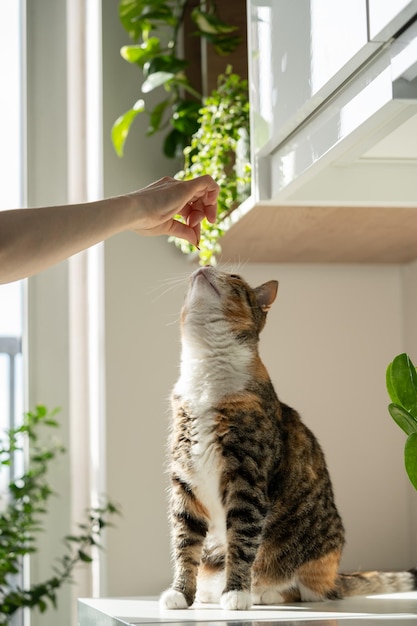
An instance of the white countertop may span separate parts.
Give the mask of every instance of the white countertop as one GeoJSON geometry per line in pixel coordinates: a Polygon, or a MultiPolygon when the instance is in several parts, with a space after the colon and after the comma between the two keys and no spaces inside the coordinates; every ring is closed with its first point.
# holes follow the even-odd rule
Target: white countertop
{"type": "Polygon", "coordinates": [[[197,604],[186,610],[160,610],[157,598],[129,598],[79,599],[79,626],[109,626],[164,623],[201,623],[206,626],[210,623],[237,622],[241,625],[263,622],[297,625],[307,621],[316,626],[336,626],[340,623],[347,626],[353,621],[366,621],[366,626],[378,625],[389,626],[400,622],[402,626],[417,626],[417,592],[350,598],[342,600],[313,603],[296,603],[285,605],[257,606],[248,611],[226,611],[214,604],[208,605],[197,604]]]}

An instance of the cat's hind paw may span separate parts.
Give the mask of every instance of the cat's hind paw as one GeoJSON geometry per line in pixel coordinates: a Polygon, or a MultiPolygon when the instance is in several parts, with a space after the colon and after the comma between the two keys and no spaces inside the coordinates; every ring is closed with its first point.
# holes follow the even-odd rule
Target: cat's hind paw
{"type": "Polygon", "coordinates": [[[280,604],[284,602],[284,598],[282,594],[274,587],[262,586],[263,587],[258,586],[255,590],[252,591],[252,599],[254,604],[259,605],[269,605],[280,604]]]}
{"type": "Polygon", "coordinates": [[[243,591],[234,590],[223,593],[221,597],[220,603],[223,609],[230,610],[249,610],[252,605],[252,599],[250,591],[243,591]]]}
{"type": "Polygon", "coordinates": [[[188,605],[185,597],[183,593],[174,589],[170,588],[161,594],[159,601],[159,605],[161,609],[166,609],[170,610],[179,609],[187,609],[188,605]]]}

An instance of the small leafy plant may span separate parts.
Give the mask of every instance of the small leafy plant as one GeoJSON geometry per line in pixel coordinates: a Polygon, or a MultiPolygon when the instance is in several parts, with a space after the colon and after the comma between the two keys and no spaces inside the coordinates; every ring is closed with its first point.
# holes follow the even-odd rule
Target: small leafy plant
{"type": "Polygon", "coordinates": [[[388,408],[390,414],[399,427],[406,433],[407,437],[404,453],[404,458],[405,466],[409,479],[416,490],[417,488],[417,376],[416,369],[408,355],[404,353],[394,358],[387,368],[386,377],[386,384],[388,393],[392,402],[388,408]]]}
{"type": "Polygon", "coordinates": [[[115,122],[112,129],[112,139],[115,150],[119,156],[123,155],[124,145],[132,124],[139,113],[146,113],[149,117],[148,136],[161,131],[166,132],[163,144],[163,152],[168,157],[178,157],[189,143],[191,137],[198,127],[198,112],[201,105],[202,96],[187,74],[190,63],[181,52],[181,45],[186,17],[190,10],[194,31],[190,36],[199,37],[213,45],[219,55],[228,55],[240,44],[240,38],[236,33],[237,27],[224,23],[219,17],[215,2],[211,0],[119,0],[119,13],[120,21],[134,44],[122,46],[121,55],[126,61],[137,66],[142,76],[141,96],[128,111],[121,115],[115,122]],[[161,100],[149,108],[145,97],[159,88],[163,88],[161,100]]]}
{"type": "Polygon", "coordinates": [[[41,444],[40,432],[46,427],[58,427],[55,417],[58,410],[49,411],[43,406],[37,406],[34,411],[26,413],[21,426],[7,431],[0,440],[0,469],[3,474],[9,473],[7,488],[0,492],[0,624],[8,624],[11,617],[16,611],[25,607],[36,608],[43,612],[50,606],[57,606],[57,592],[64,583],[71,581],[71,576],[75,566],[80,562],[91,563],[91,550],[93,546],[99,546],[100,535],[104,528],[109,525],[109,516],[118,512],[116,507],[110,502],[88,511],[84,522],[78,525],[79,533],[64,537],[64,553],[58,561],[50,578],[41,583],[35,583],[27,588],[19,583],[23,556],[37,552],[36,536],[42,529],[41,519],[46,512],[46,504],[53,492],[48,482],[47,477],[51,462],[65,450],[57,443],[41,444]],[[22,470],[18,476],[14,477],[15,472],[10,470],[21,466],[22,470]],[[23,461],[28,454],[28,463],[23,461]]]}
{"type": "MultiPolygon", "coordinates": [[[[202,265],[213,264],[221,250],[219,240],[231,225],[231,214],[250,194],[251,171],[249,149],[249,105],[247,81],[234,74],[230,65],[223,74],[219,76],[217,89],[206,99],[199,113],[199,128],[193,136],[190,145],[184,149],[184,169],[177,174],[177,178],[185,180],[209,173],[219,185],[217,221],[213,225],[205,219],[202,223],[199,250],[199,258],[202,265]]],[[[187,255],[195,249],[187,242],[181,239],[172,238],[176,245],[187,255]]]]}

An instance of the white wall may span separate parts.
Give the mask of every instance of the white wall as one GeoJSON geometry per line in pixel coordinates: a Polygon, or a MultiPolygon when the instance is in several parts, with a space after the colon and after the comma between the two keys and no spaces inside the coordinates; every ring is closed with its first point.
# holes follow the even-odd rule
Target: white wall
{"type": "MultiPolygon", "coordinates": [[[[106,353],[107,453],[106,466],[109,496],[121,503],[123,518],[117,521],[117,528],[108,532],[106,553],[108,561],[108,593],[112,595],[155,593],[170,581],[169,548],[166,524],[166,504],[164,474],[165,430],[167,422],[167,398],[176,374],[175,356],[177,352],[177,339],[174,327],[168,325],[176,319],[182,296],[178,294],[177,299],[160,297],[167,286],[164,282],[167,276],[184,271],[185,260],[164,238],[156,239],[139,238],[131,232],[114,238],[105,244],[106,353]]],[[[105,195],[113,195],[142,187],[160,177],[173,174],[179,169],[179,165],[164,158],[161,151],[162,134],[146,139],[147,117],[138,117],[127,140],[124,159],[117,158],[110,142],[110,129],[117,116],[131,107],[140,94],[140,72],[120,58],[119,48],[130,41],[118,20],[116,3],[103,3],[103,43],[104,191],[105,195]]]]}
{"type": "MultiPolygon", "coordinates": [[[[402,464],[403,436],[386,411],[385,368],[394,355],[403,350],[400,269],[396,267],[276,266],[248,264],[241,272],[254,285],[272,278],[280,279],[279,296],[262,336],[261,353],[281,398],[296,407],[319,438],[325,450],[333,479],[337,501],[346,525],[348,542],[343,563],[344,569],[369,568],[400,568],[413,566],[410,549],[409,489],[402,464]]],[[[163,472],[167,416],[167,397],[176,376],[179,356],[178,323],[169,325],[178,316],[184,286],[153,300],[164,279],[190,269],[164,242],[137,242],[127,235],[107,245],[106,317],[107,321],[108,466],[109,490],[121,501],[125,514],[124,520],[109,538],[109,595],[158,593],[169,580],[167,529],[163,472]]]]}

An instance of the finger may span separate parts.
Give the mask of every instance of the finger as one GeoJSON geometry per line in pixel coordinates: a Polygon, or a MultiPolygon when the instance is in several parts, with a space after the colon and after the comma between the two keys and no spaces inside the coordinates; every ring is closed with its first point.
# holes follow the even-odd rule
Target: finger
{"type": "Polygon", "coordinates": [[[199,225],[192,227],[182,222],[172,219],[169,226],[169,235],[187,240],[190,243],[195,246],[197,246],[199,241],[200,234],[199,225]]]}
{"type": "Polygon", "coordinates": [[[215,200],[211,202],[205,204],[205,211],[206,217],[210,223],[215,223],[217,218],[217,212],[218,208],[217,203],[217,196],[218,194],[216,192],[215,200]]]}
{"type": "Polygon", "coordinates": [[[186,220],[188,224],[192,227],[201,222],[205,217],[212,223],[216,222],[217,214],[217,203],[211,204],[206,204],[202,198],[193,201],[189,201],[180,212],[186,220]]]}
{"type": "Polygon", "coordinates": [[[199,250],[199,246],[201,235],[201,224],[199,221],[193,228],[196,238],[196,246],[199,250]]]}
{"type": "Polygon", "coordinates": [[[192,228],[193,228],[198,225],[199,225],[206,215],[204,208],[200,209],[197,205],[194,209],[194,205],[187,218],[187,224],[192,228]]]}
{"type": "Polygon", "coordinates": [[[194,194],[188,204],[195,205],[193,209],[203,210],[205,215],[210,222],[215,222],[217,213],[217,200],[220,189],[218,185],[210,176],[206,175],[199,178],[188,181],[194,192],[194,194]]]}

